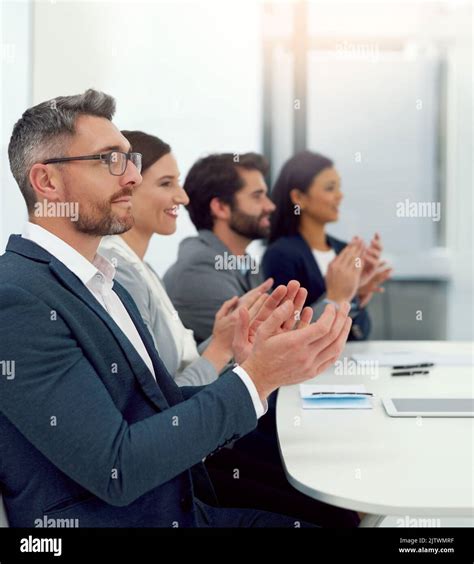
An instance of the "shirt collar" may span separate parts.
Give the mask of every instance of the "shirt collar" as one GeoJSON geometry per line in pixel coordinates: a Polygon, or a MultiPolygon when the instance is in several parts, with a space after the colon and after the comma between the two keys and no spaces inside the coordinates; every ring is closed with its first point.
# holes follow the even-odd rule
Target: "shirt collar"
{"type": "Polygon", "coordinates": [[[30,240],[42,247],[61,262],[79,278],[84,285],[88,285],[97,273],[101,273],[109,284],[111,284],[115,275],[115,268],[111,262],[97,252],[92,263],[89,261],[76,250],[60,238],[37,224],[27,222],[24,227],[22,234],[23,238],[30,240]]]}

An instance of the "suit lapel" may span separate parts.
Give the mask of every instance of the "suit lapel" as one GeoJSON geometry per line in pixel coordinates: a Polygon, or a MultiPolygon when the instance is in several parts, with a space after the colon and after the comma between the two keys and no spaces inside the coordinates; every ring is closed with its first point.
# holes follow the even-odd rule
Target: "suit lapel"
{"type": "MultiPolygon", "coordinates": [[[[157,381],[162,392],[171,406],[184,400],[178,387],[162,361],[156,349],[151,336],[141,317],[137,311],[132,305],[131,298],[122,285],[115,281],[113,288],[121,300],[130,316],[143,342],[152,361],[157,381]]],[[[152,386],[155,390],[156,387],[152,381],[152,386]]],[[[147,382],[151,379],[147,378],[147,382]]]]}
{"type": "Polygon", "coordinates": [[[181,402],[183,398],[178,386],[174,382],[160,359],[150,335],[140,316],[129,294],[115,281],[114,289],[124,305],[145,345],[154,367],[156,377],[155,381],[147,366],[134,347],[112,318],[81,281],[60,261],[39,245],[18,235],[11,235],[7,245],[6,251],[16,253],[34,261],[48,263],[51,270],[55,277],[87,306],[94,311],[110,330],[129,361],[131,368],[141,387],[153,403],[161,410],[165,410],[171,405],[181,402]]]}
{"type": "MultiPolygon", "coordinates": [[[[107,326],[114,336],[119,345],[129,361],[132,370],[139,383],[146,394],[160,410],[166,410],[169,406],[168,399],[161,390],[161,386],[163,378],[161,372],[163,368],[157,370],[154,358],[157,354],[147,348],[153,362],[156,372],[157,381],[159,385],[157,386],[148,368],[129,340],[107,312],[84,285],[78,280],[76,276],[59,261],[53,257],[50,263],[50,268],[54,274],[61,282],[65,286],[75,295],[79,298],[90,308],[94,311],[107,326]]],[[[138,322],[131,317],[136,327],[138,322]]]]}

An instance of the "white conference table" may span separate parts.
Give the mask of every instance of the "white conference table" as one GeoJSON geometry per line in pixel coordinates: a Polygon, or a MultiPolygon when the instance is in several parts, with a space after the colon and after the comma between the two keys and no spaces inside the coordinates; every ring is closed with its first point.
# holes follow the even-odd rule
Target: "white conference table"
{"type": "MultiPolygon", "coordinates": [[[[473,366],[438,366],[430,369],[430,374],[392,378],[389,367],[379,367],[377,373],[362,375],[337,374],[334,367],[306,383],[337,384],[364,384],[374,395],[372,410],[302,409],[298,385],[279,389],[276,414],[280,450],[288,480],[298,490],[323,502],[365,513],[361,526],[378,526],[385,516],[402,516],[406,519],[433,517],[474,517],[474,418],[388,417],[380,397],[474,397],[473,366]]],[[[472,354],[473,344],[468,342],[411,341],[374,341],[347,344],[340,360],[349,359],[354,352],[429,351],[451,354],[472,354]]]]}

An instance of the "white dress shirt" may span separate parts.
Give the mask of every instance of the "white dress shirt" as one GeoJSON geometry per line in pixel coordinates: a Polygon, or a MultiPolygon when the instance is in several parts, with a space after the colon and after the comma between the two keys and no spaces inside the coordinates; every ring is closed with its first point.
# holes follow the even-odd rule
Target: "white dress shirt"
{"type": "MultiPolygon", "coordinates": [[[[92,263],[67,243],[49,231],[36,224],[27,221],[21,237],[30,240],[39,245],[61,262],[76,275],[109,314],[132,344],[145,363],[156,380],[152,361],[138,332],[123,303],[113,289],[113,281],[115,273],[115,268],[111,262],[97,253],[92,263]]],[[[265,414],[266,408],[262,404],[255,386],[246,371],[239,366],[233,369],[245,385],[251,397],[258,418],[265,414]]]]}

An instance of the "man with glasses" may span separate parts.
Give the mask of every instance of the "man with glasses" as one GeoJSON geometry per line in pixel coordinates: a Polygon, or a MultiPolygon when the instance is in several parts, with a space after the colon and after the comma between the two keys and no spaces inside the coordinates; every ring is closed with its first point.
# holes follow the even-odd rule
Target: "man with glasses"
{"type": "Polygon", "coordinates": [[[28,109],[14,127],[8,150],[11,169],[26,201],[30,219],[22,235],[12,235],[0,263],[0,358],[12,368],[5,377],[0,373],[0,486],[11,526],[32,527],[41,522],[72,520],[80,527],[145,527],[294,526],[294,519],[257,510],[217,508],[204,503],[196,497],[198,477],[204,485],[206,477],[201,460],[254,429],[265,409],[267,396],[279,386],[311,378],[335,361],[342,349],[350,326],[347,303],[338,312],[330,305],[318,324],[310,324],[306,314],[294,332],[294,301],[286,299],[287,287],[268,298],[254,322],[249,320],[247,310],[241,309],[239,329],[242,363],[206,387],[178,388],[162,363],[148,331],[130,295],[114,279],[114,265],[96,253],[101,236],[125,232],[133,225],[132,192],[140,182],[140,157],[111,121],[115,108],[114,98],[90,89],[82,95],[61,97],[28,109]],[[78,222],[61,216],[33,216],[34,205],[42,199],[51,203],[78,202],[78,222]]]}

